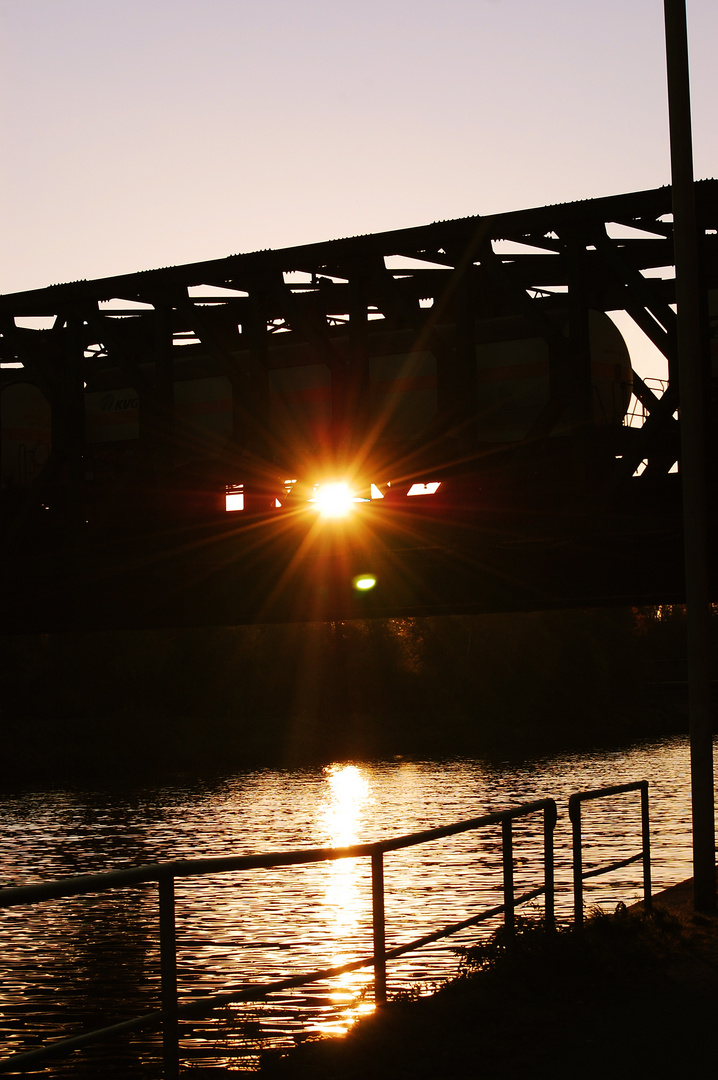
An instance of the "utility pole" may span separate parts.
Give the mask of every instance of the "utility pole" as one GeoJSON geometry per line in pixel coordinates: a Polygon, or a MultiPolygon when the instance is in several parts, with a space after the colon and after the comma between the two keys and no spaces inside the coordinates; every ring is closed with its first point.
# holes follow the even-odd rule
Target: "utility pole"
{"type": "Polygon", "coordinates": [[[710,646],[711,619],[708,544],[706,404],[701,318],[701,282],[694,186],[686,9],[684,0],[664,0],[670,135],[674,245],[676,276],[677,330],[680,416],[685,578],[687,613],[687,640],[692,801],[694,908],[713,912],[716,906],[715,838],[710,646]]]}

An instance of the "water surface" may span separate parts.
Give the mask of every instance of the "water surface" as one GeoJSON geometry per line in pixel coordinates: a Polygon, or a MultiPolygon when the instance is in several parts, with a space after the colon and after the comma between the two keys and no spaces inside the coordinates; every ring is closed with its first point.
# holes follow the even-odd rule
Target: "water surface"
{"type": "MultiPolygon", "coordinates": [[[[650,780],[653,888],[660,889],[691,875],[688,745],[683,737],[610,750],[492,763],[477,760],[338,762],[321,769],[251,771],[213,780],[121,792],[47,790],[0,798],[0,882],[15,885],[163,860],[353,844],[432,828],[550,796],[559,802],[556,848],[557,910],[566,918],[571,912],[571,858],[567,798],[576,791],[644,779],[650,780]]],[[[345,861],[179,880],[176,886],[180,999],[341,963],[371,952],[371,892],[368,860],[345,861]]],[[[34,1046],[49,1033],[68,1034],[158,1007],[157,887],[141,887],[3,911],[1,924],[3,965],[1,1053],[34,1046]]],[[[491,828],[385,856],[387,946],[392,947],[501,902],[500,830],[491,828]]],[[[211,1021],[183,1026],[182,1059],[209,1066],[251,1068],[259,1049],[320,1032],[341,1032],[372,1005],[371,972],[361,971],[248,1006],[227,1006],[211,1021]]],[[[640,850],[640,799],[636,793],[584,806],[585,864],[592,865],[625,857],[640,850]]],[[[144,1035],[53,1063],[51,1075],[90,1076],[101,1066],[105,1075],[161,1076],[157,1036],[144,1035]]],[[[456,946],[476,940],[475,929],[389,963],[389,992],[429,988],[457,972],[456,946]]],[[[514,853],[517,892],[542,883],[542,822],[539,816],[517,823],[514,853]]],[[[609,907],[641,898],[640,863],[585,882],[586,903],[609,907]]]]}

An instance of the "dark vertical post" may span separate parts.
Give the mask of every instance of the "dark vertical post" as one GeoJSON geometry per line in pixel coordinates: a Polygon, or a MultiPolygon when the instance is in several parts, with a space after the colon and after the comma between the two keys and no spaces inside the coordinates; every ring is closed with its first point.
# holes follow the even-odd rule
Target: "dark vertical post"
{"type": "Polygon", "coordinates": [[[585,244],[573,240],[567,247],[569,316],[568,341],[570,367],[566,377],[572,391],[572,419],[577,428],[583,432],[589,431],[593,421],[593,398],[590,341],[589,310],[584,277],[585,244]]]}
{"type": "Polygon", "coordinates": [[[171,480],[175,459],[175,420],[172,310],[168,305],[156,306],[155,315],[155,336],[154,347],[155,355],[154,404],[155,408],[154,425],[154,459],[157,487],[162,493],[161,503],[164,503],[171,480]]]}
{"type": "Polygon", "coordinates": [[[589,308],[584,278],[585,244],[574,241],[567,245],[569,311],[568,316],[568,362],[565,381],[571,392],[571,422],[574,429],[573,481],[580,493],[587,494],[591,477],[593,418],[593,394],[590,337],[589,308]]]}
{"type": "Polygon", "coordinates": [[[685,0],[664,0],[671,154],[674,247],[675,255],[681,448],[685,564],[692,801],[694,900],[696,909],[716,910],[714,790],[710,673],[710,595],[708,565],[706,471],[705,403],[701,333],[701,288],[693,169],[687,34],[685,0]]]}
{"type": "Polygon", "coordinates": [[[581,804],[578,798],[572,795],[569,799],[569,816],[572,823],[572,851],[573,873],[574,913],[574,925],[581,926],[583,919],[583,882],[582,859],[581,810],[581,804]]]}
{"type": "Polygon", "coordinates": [[[641,816],[644,892],[644,905],[646,910],[652,910],[652,893],[650,847],[649,809],[648,802],[648,781],[642,781],[641,786],[641,816]]]}
{"type": "Polygon", "coordinates": [[[338,462],[342,475],[349,466],[352,472],[362,468],[367,451],[370,422],[370,382],[367,289],[365,274],[361,266],[356,266],[352,271],[350,280],[349,317],[350,365],[347,380],[347,398],[345,402],[345,424],[341,434],[338,462]]]}
{"type": "Polygon", "coordinates": [[[544,807],[544,871],[545,903],[545,929],[553,929],[555,924],[555,897],[554,874],[554,830],[557,816],[555,803],[552,802],[544,807]]]}
{"type": "Polygon", "coordinates": [[[268,359],[267,300],[269,282],[263,277],[255,282],[250,297],[246,303],[242,334],[247,350],[246,356],[248,393],[246,402],[242,403],[246,427],[245,444],[249,451],[249,461],[254,463],[253,471],[247,476],[246,460],[244,463],[245,509],[251,512],[265,512],[272,504],[272,482],[267,463],[277,457],[281,447],[281,440],[278,433],[271,429],[271,398],[268,359]]]}
{"type": "Polygon", "coordinates": [[[76,549],[84,527],[85,515],[83,502],[85,437],[85,409],[83,372],[84,350],[83,336],[84,330],[81,318],[71,318],[62,332],[63,356],[60,391],[53,402],[52,411],[52,436],[53,452],[66,465],[67,491],[65,513],[65,543],[68,550],[76,549]]]}
{"type": "Polygon", "coordinates": [[[503,880],[504,922],[508,940],[513,938],[515,926],[514,911],[513,843],[512,826],[512,820],[509,816],[502,820],[502,846],[503,880]]]}
{"type": "Polygon", "coordinates": [[[179,1033],[177,999],[176,948],[174,886],[174,878],[170,875],[162,875],[158,881],[159,891],[160,950],[162,1008],[163,1014],[163,1055],[165,1080],[179,1080],[179,1033]]]}
{"type": "Polygon", "coordinates": [[[469,261],[464,267],[461,279],[457,286],[455,303],[456,307],[454,351],[452,370],[455,418],[458,428],[468,447],[472,449],[477,438],[478,395],[477,380],[475,290],[473,264],[469,261]]]}
{"type": "Polygon", "coordinates": [[[372,854],[372,897],[374,970],[375,1000],[376,1005],[385,1005],[387,998],[385,940],[385,918],[383,864],[383,852],[379,851],[372,854]]]}

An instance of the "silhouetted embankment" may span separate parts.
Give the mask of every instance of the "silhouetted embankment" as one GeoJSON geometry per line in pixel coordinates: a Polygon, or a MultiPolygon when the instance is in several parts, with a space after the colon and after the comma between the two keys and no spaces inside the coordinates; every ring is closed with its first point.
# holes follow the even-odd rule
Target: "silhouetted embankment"
{"type": "Polygon", "coordinates": [[[269,765],[292,766],[335,759],[426,755],[527,756],[542,752],[686,730],[682,661],[684,650],[684,613],[680,607],[644,610],[612,609],[311,624],[4,638],[0,693],[4,751],[0,761],[0,779],[5,783],[42,783],[55,780],[108,781],[269,765]]]}
{"type": "Polygon", "coordinates": [[[540,923],[520,921],[514,947],[509,950],[502,930],[485,945],[470,951],[465,974],[430,997],[414,999],[404,996],[356,1025],[346,1037],[310,1042],[286,1052],[268,1051],[264,1056],[261,1075],[269,1080],[366,1080],[417,1080],[525,1080],[530,1077],[573,1080],[577,1077],[620,1080],[648,1076],[677,1078],[710,1074],[714,1059],[715,1006],[718,995],[716,917],[703,935],[659,908],[653,918],[624,908],[612,916],[598,915],[580,931],[568,927],[557,933],[546,932],[540,923]]]}

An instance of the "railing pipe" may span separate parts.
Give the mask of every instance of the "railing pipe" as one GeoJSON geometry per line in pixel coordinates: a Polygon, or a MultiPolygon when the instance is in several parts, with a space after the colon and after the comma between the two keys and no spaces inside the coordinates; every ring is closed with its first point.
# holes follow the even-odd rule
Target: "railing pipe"
{"type": "Polygon", "coordinates": [[[162,1010],[77,1036],[0,1060],[0,1074],[126,1031],[163,1028],[164,1080],[177,1080],[179,1073],[179,1017],[204,1015],[223,1003],[264,999],[269,993],[314,982],[374,964],[375,1000],[379,1006],[387,1000],[386,961],[504,912],[509,933],[513,932],[515,907],[545,893],[547,919],[554,920],[553,831],[557,816],[555,800],[545,799],[466,821],[387,840],[341,848],[326,848],[243,856],[229,856],[151,864],[98,874],[69,877],[58,881],[0,889],[0,908],[64,897],[101,893],[110,889],[136,886],[152,882],[158,883],[162,1010]],[[178,1005],[177,991],[174,877],[187,877],[249,869],[270,868],[370,856],[372,865],[373,956],[262,986],[245,986],[207,998],[178,1005]],[[386,949],[383,859],[384,853],[498,824],[502,826],[503,904],[392,949],[386,949]],[[518,897],[514,896],[512,820],[540,811],[544,812],[544,885],[518,897]]]}
{"type": "Polygon", "coordinates": [[[384,880],[383,869],[383,852],[374,852],[371,859],[372,871],[372,903],[373,937],[374,985],[375,1003],[379,1006],[386,1004],[387,996],[385,924],[384,880]]]}
{"type": "Polygon", "coordinates": [[[545,893],[544,897],[545,923],[546,929],[555,929],[555,892],[554,869],[554,831],[557,819],[556,804],[545,805],[543,823],[544,849],[544,885],[545,893]]]}
{"type": "Polygon", "coordinates": [[[177,984],[175,908],[174,880],[173,875],[162,873],[158,881],[159,901],[160,951],[164,1080],[179,1080],[179,1034],[177,984]]]}
{"type": "Polygon", "coordinates": [[[573,796],[569,800],[569,814],[572,825],[572,856],[574,911],[574,923],[579,927],[583,921],[583,885],[581,805],[580,801],[572,802],[573,796]]]}
{"type": "Polygon", "coordinates": [[[482,827],[501,823],[506,816],[517,817],[526,816],[543,809],[548,804],[555,805],[554,800],[545,799],[531,802],[509,810],[496,812],[453,824],[381,841],[336,848],[309,848],[292,851],[236,856],[220,856],[141,865],[125,869],[63,878],[55,881],[0,889],[0,908],[64,897],[103,892],[111,888],[157,882],[161,873],[168,873],[177,878],[222,873],[241,870],[266,869],[348,858],[371,857],[373,853],[399,850],[429,841],[460,834],[482,827]]]}
{"type": "Polygon", "coordinates": [[[583,881],[587,878],[601,875],[641,860],[643,869],[643,883],[644,903],[647,909],[651,908],[650,838],[648,800],[648,780],[635,782],[575,793],[569,797],[569,814],[572,824],[573,866],[574,924],[580,926],[583,921],[583,881]],[[581,806],[583,802],[589,801],[638,790],[641,792],[641,826],[642,850],[637,854],[628,858],[614,862],[607,866],[584,871],[582,856],[581,806]]]}
{"type": "Polygon", "coordinates": [[[509,816],[502,821],[502,853],[503,887],[504,923],[508,940],[513,939],[515,927],[514,906],[513,841],[512,820],[509,816]]]}
{"type": "Polygon", "coordinates": [[[645,910],[652,910],[652,891],[650,849],[650,832],[648,798],[648,782],[644,780],[641,784],[641,821],[643,865],[644,899],[645,910]]]}

